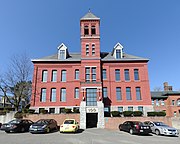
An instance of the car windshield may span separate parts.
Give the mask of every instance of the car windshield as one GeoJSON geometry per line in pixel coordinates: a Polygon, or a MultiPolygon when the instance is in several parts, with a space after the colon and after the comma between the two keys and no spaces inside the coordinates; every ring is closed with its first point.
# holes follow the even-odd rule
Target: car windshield
{"type": "Polygon", "coordinates": [[[35,123],[40,124],[48,124],[49,121],[47,120],[42,119],[40,120],[39,120],[35,123]]]}
{"type": "Polygon", "coordinates": [[[143,125],[143,123],[141,122],[134,122],[135,125],[143,125]]]}
{"type": "Polygon", "coordinates": [[[19,124],[20,122],[20,120],[13,120],[8,123],[10,124],[19,124]]]}
{"type": "Polygon", "coordinates": [[[161,122],[155,122],[153,123],[157,126],[167,126],[167,125],[161,122]]]}
{"type": "Polygon", "coordinates": [[[74,124],[74,120],[66,120],[65,119],[64,124],[74,124]]]}

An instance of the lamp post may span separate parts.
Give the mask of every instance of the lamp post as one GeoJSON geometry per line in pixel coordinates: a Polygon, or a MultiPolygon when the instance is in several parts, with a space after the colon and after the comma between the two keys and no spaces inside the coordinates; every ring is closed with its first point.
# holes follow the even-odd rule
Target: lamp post
{"type": "Polygon", "coordinates": [[[5,98],[6,100],[6,86],[4,89],[4,93],[3,106],[5,110],[6,101],[5,98]]]}

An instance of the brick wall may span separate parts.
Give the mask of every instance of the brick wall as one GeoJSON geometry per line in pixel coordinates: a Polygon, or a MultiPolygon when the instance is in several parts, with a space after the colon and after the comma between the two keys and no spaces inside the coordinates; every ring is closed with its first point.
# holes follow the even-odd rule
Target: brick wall
{"type": "Polygon", "coordinates": [[[34,122],[35,122],[40,119],[55,119],[60,127],[61,123],[62,124],[65,119],[76,119],[79,123],[80,121],[80,114],[32,114],[30,115],[26,115],[25,119],[29,119],[33,121],[34,122]]]}
{"type": "MultiPolygon", "coordinates": [[[[119,123],[120,124],[121,124],[125,121],[130,121],[128,120],[137,121],[160,121],[165,123],[169,125],[170,126],[172,126],[172,121],[171,117],[105,117],[105,128],[107,129],[118,130],[119,123]]],[[[51,119],[55,119],[57,121],[58,125],[61,125],[65,119],[66,119],[70,118],[75,119],[79,122],[80,122],[80,114],[33,114],[31,115],[26,115],[25,119],[29,119],[35,122],[36,121],[40,119],[45,119],[43,118],[51,119]]],[[[173,125],[174,127],[174,124],[173,125]]]]}
{"type": "Polygon", "coordinates": [[[172,121],[170,117],[105,117],[105,128],[109,129],[118,130],[119,124],[121,124],[125,121],[132,121],[130,120],[135,121],[140,121],[144,122],[145,121],[160,121],[165,123],[169,125],[170,126],[172,126],[172,121]]]}

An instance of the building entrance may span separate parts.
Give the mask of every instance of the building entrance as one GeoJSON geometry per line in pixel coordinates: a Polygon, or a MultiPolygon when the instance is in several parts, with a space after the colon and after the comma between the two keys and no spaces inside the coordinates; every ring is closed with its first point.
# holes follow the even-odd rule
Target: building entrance
{"type": "Polygon", "coordinates": [[[98,113],[86,113],[86,128],[92,128],[97,127],[98,117],[98,113]]]}

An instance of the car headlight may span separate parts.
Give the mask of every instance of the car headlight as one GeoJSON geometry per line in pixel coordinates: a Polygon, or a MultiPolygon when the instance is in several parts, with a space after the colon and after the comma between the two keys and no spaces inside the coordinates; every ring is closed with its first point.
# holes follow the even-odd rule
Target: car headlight
{"type": "Polygon", "coordinates": [[[32,125],[29,127],[32,128],[32,125]]]}
{"type": "Polygon", "coordinates": [[[43,129],[47,127],[47,125],[45,125],[42,127],[43,129]]]}

